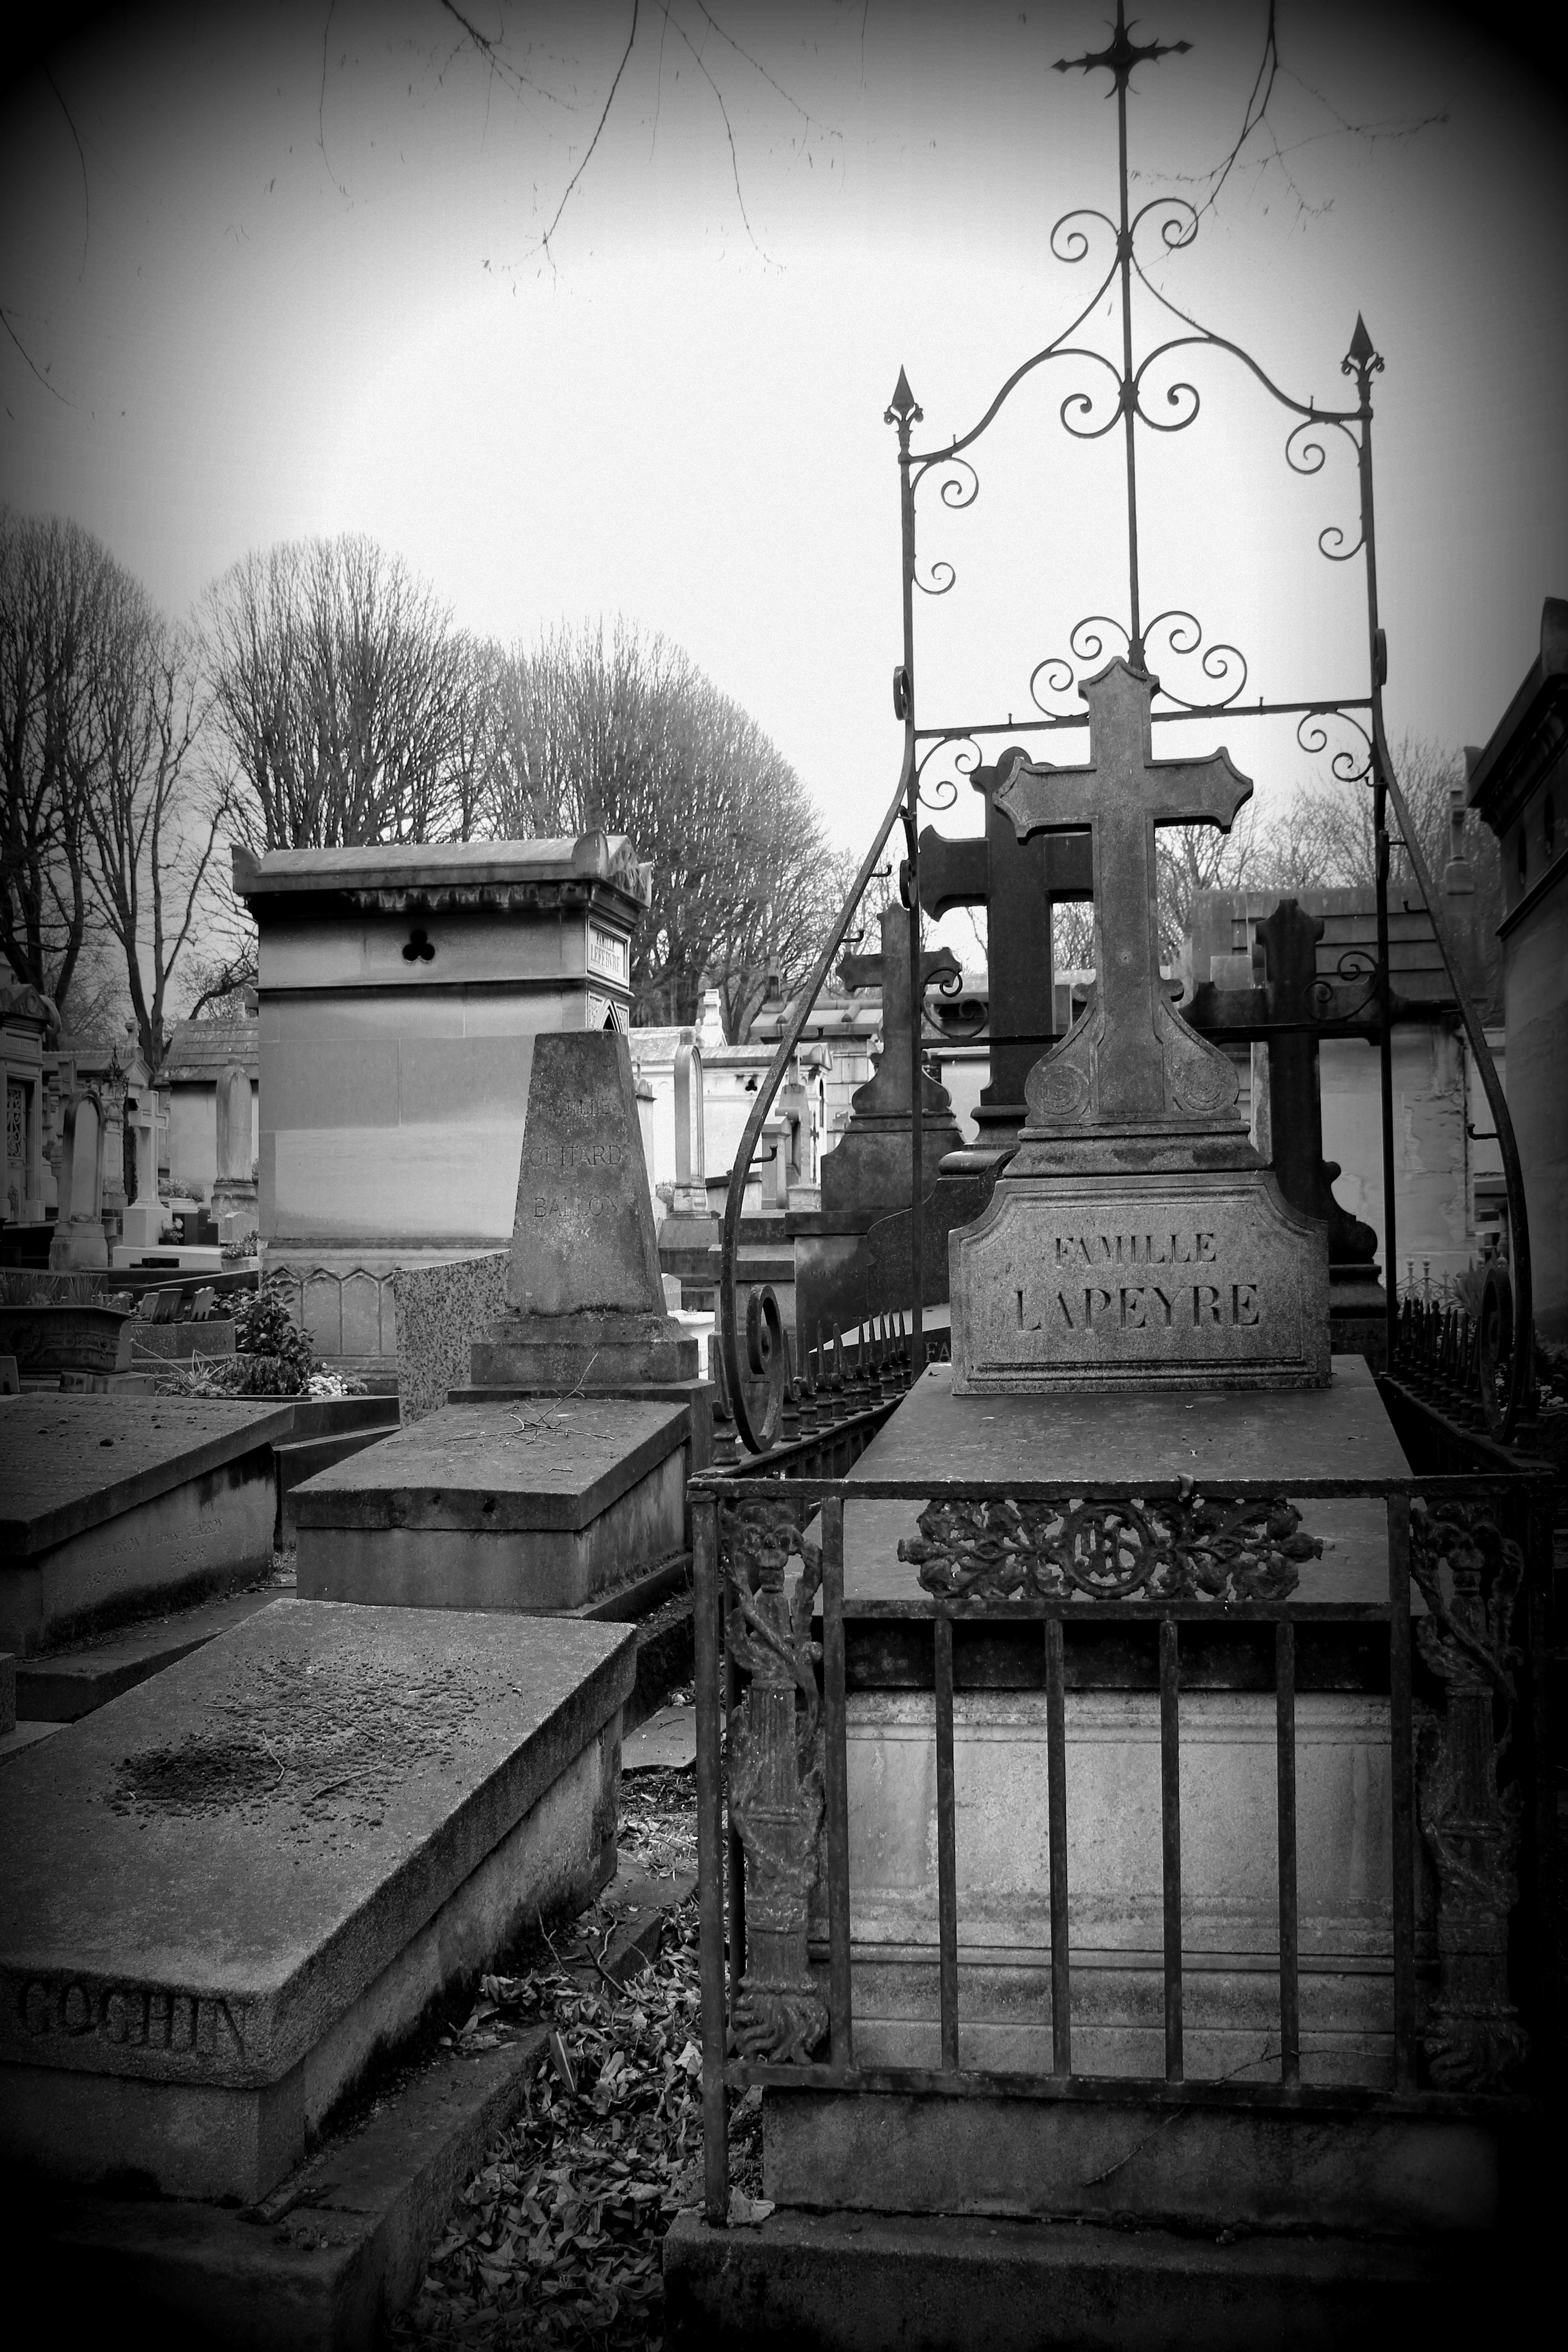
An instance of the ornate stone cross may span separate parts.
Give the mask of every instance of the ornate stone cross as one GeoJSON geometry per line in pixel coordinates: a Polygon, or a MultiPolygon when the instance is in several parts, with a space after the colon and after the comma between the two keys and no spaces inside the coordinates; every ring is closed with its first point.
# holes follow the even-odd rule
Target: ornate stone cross
{"type": "Polygon", "coordinates": [[[1226,1055],[1199,1038],[1172,1012],[1161,982],[1157,930],[1155,831],[1161,825],[1209,823],[1227,831],[1253,788],[1223,751],[1192,761],[1153,761],[1151,750],[1151,700],[1159,682],[1117,657],[1079,687],[1090,713],[1090,761],[1079,769],[1017,762],[995,795],[996,808],[1011,819],[1020,843],[1034,834],[1088,831],[1092,838],[1097,987],[1095,1006],[1029,1075],[1027,1132],[1092,1127],[1129,1136],[1194,1126],[1236,1128],[1236,1076],[1226,1055]]]}

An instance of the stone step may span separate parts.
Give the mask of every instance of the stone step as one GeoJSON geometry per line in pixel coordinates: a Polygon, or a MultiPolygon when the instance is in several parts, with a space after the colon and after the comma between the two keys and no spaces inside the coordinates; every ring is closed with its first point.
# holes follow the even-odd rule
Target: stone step
{"type": "Polygon", "coordinates": [[[206,1602],[48,1655],[19,1661],[16,1667],[16,1711],[19,1721],[39,1724],[73,1722],[154,1675],[216,1636],[241,1623],[285,1595],[273,1586],[206,1602]]]}
{"type": "Polygon", "coordinates": [[[1381,2352],[1390,2343],[1479,2343],[1494,2329],[1498,2277],[1507,2276],[1522,2309],[1532,2300],[1515,2266],[1487,2236],[1384,2241],[1327,2234],[1187,2236],[1168,2231],[946,2215],[898,2216],[763,2207],[756,2220],[721,2229],[690,2213],[679,2214],[664,2242],[666,2352],[753,2352],[761,2343],[815,2352],[946,2352],[977,2345],[996,2352],[1381,2352]]]}

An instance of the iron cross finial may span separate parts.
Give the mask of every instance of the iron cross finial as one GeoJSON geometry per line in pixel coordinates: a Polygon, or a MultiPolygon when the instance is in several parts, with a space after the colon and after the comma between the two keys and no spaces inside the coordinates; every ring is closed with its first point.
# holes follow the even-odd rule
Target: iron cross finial
{"type": "Polygon", "coordinates": [[[1122,89],[1127,86],[1132,68],[1139,62],[1154,61],[1166,55],[1188,53],[1192,45],[1184,39],[1168,45],[1156,42],[1141,45],[1130,41],[1124,11],[1124,0],[1118,0],[1115,33],[1107,48],[1072,59],[1057,59],[1054,69],[1063,72],[1076,68],[1087,71],[1102,67],[1112,72],[1114,88],[1122,89]]]}

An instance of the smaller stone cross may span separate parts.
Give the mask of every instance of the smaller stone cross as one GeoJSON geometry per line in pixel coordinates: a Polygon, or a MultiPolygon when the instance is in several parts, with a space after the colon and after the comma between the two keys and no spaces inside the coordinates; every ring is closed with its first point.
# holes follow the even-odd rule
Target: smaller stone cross
{"type": "Polygon", "coordinates": [[[980,1126],[1017,1127],[1023,1120],[1026,1081],[1031,1066],[1058,1039],[1054,1019],[1051,908],[1058,900],[1083,900],[1093,897],[1089,834],[1041,832],[1022,839],[997,802],[998,791],[1017,763],[1027,764],[1027,751],[1011,745],[994,764],[976,767],[969,781],[985,803],[986,832],[980,839],[949,840],[929,827],[920,836],[921,906],[936,919],[955,907],[983,905],[987,908],[990,1076],[976,1115],[980,1126]]]}
{"type": "Polygon", "coordinates": [[[995,807],[1012,821],[1020,842],[1036,833],[1090,833],[1097,983],[1095,1007],[1030,1074],[1026,1095],[1029,1130],[1095,1128],[1130,1136],[1197,1125],[1238,1130],[1236,1075],[1226,1056],[1196,1035],[1170,1009],[1160,974],[1156,898],[1156,827],[1207,822],[1226,832],[1253,789],[1223,750],[1195,760],[1155,761],[1152,756],[1151,702],[1159,681],[1116,657],[1079,688],[1089,708],[1090,760],[1079,769],[1016,762],[995,795],[995,807]]]}
{"type": "MultiPolygon", "coordinates": [[[[846,989],[881,988],[883,1051],[872,1077],[851,1099],[856,1115],[908,1118],[910,1112],[910,1045],[915,1011],[911,999],[908,908],[890,903],[880,913],[881,950],[877,955],[850,953],[841,958],[837,977],[846,989]]],[[[922,951],[921,971],[922,1013],[925,990],[944,974],[961,977],[961,967],[949,948],[922,951]]],[[[951,1118],[951,1106],[944,1090],[928,1077],[922,1097],[923,1106],[935,1114],[951,1118]]]]}

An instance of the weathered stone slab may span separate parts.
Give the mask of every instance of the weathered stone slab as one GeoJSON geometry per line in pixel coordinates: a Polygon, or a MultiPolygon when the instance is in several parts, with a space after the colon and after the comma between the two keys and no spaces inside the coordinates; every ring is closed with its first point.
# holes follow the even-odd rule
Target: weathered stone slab
{"type": "Polygon", "coordinates": [[[588,1395],[521,1397],[503,1402],[452,1404],[303,1483],[293,1493],[300,1590],[303,1597],[445,1609],[550,1611],[573,1608],[684,1547],[684,1488],[691,1413],[683,1403],[588,1395]]]}
{"type": "Polygon", "coordinates": [[[275,1507],[272,1440],[288,1435],[293,1413],[289,1403],[85,1396],[15,1400],[0,1418],[0,1641],[27,1655],[44,1645],[140,1612],[150,1602],[252,1581],[270,1565],[275,1507]]]}
{"type": "Polygon", "coordinates": [[[981,1220],[950,1237],[954,1393],[1180,1387],[1300,1388],[1324,1384],[1331,1374],[1326,1228],[1289,1208],[1271,1175],[1260,1170],[1155,1176],[1044,1176],[1003,1179],[981,1220]]]}
{"type": "Polygon", "coordinates": [[[286,1601],[276,1605],[10,1766],[0,1839],[0,1878],[8,1895],[0,1937],[0,2145],[7,2157],[81,2179],[132,2168],[174,2194],[258,2198],[277,2180],[376,2050],[401,2036],[447,1985],[489,1964],[537,1910],[584,1900],[612,1873],[621,1709],[636,1667],[630,1630],[574,1622],[543,1624],[286,1601]]]}

